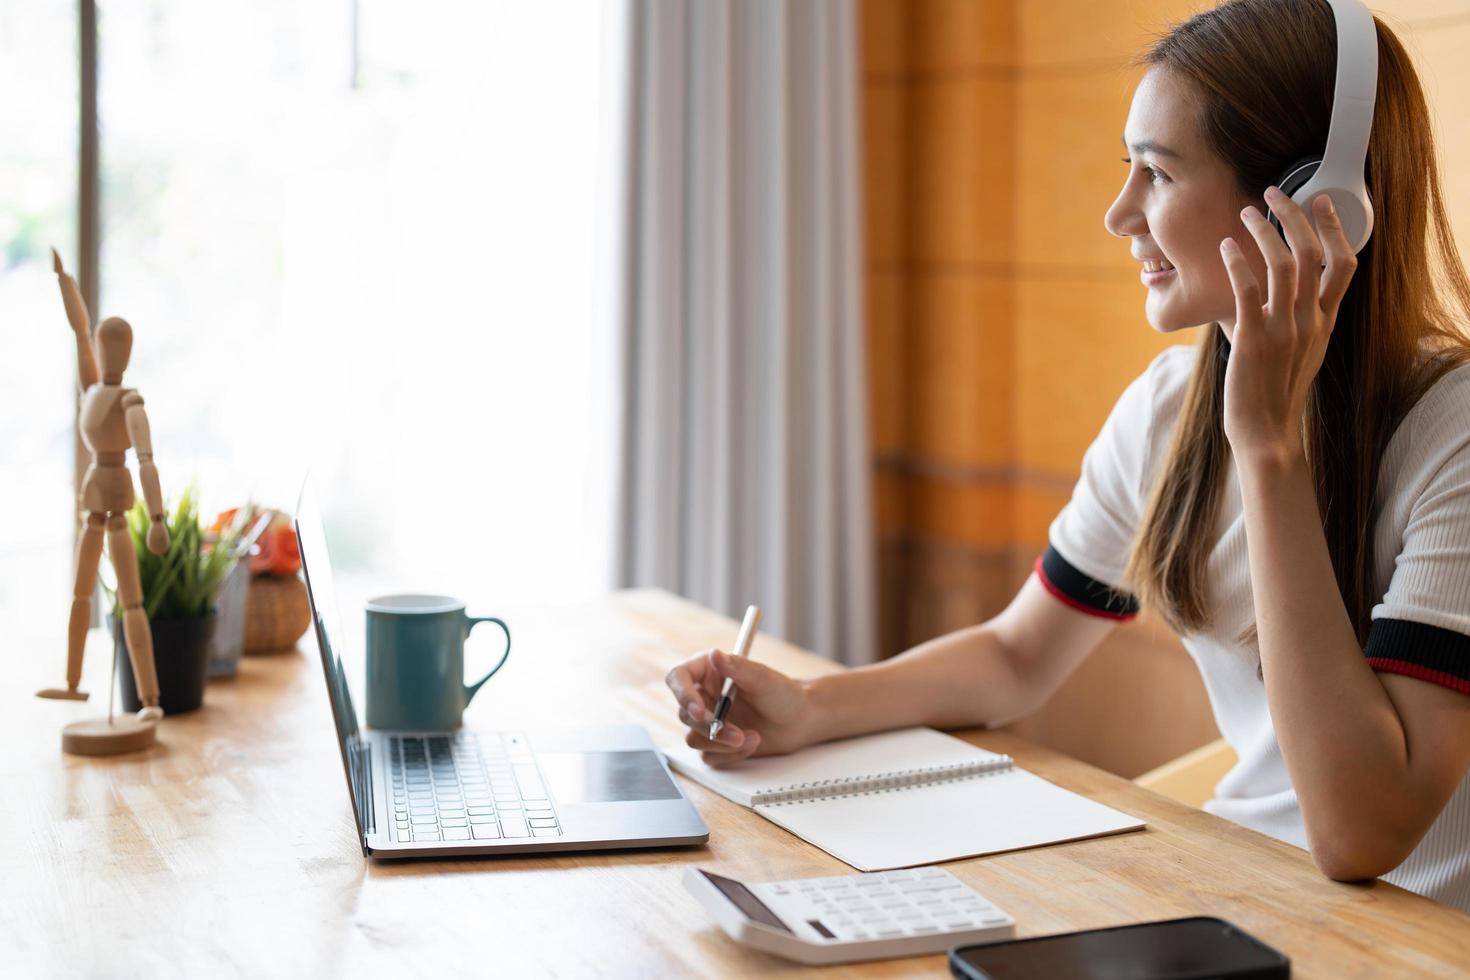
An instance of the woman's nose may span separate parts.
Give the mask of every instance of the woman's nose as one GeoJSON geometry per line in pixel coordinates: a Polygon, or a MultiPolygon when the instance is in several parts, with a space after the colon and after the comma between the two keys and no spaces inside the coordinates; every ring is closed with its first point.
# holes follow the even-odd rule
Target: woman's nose
{"type": "Polygon", "coordinates": [[[1126,189],[1115,200],[1106,212],[1104,218],[1104,224],[1109,233],[1118,237],[1131,237],[1142,233],[1147,229],[1141,211],[1131,203],[1126,189]]]}

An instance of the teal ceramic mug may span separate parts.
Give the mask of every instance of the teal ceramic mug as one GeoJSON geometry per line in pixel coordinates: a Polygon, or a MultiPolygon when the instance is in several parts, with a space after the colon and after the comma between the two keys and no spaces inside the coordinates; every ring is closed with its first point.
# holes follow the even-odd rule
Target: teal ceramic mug
{"type": "Polygon", "coordinates": [[[510,630],[499,618],[469,616],[464,602],[449,596],[406,594],[377,597],[366,604],[367,692],[367,725],[388,730],[442,731],[460,727],[463,711],[478,690],[505,664],[510,652],[510,630]],[[464,643],[474,626],[484,622],[495,623],[505,634],[505,650],[494,667],[471,686],[464,683],[464,643]]]}

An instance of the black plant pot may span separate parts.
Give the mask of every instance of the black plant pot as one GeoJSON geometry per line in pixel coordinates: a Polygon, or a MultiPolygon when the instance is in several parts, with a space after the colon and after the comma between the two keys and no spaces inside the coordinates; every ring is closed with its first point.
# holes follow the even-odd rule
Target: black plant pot
{"type": "MultiPolygon", "coordinates": [[[[198,709],[202,704],[207,675],[208,644],[217,617],[212,610],[207,616],[154,621],[150,624],[154,657],[160,695],[160,706],[166,715],[178,714],[198,709]]],[[[118,666],[119,693],[124,711],[137,711],[142,707],[124,637],[121,619],[113,615],[111,624],[118,666]]]]}

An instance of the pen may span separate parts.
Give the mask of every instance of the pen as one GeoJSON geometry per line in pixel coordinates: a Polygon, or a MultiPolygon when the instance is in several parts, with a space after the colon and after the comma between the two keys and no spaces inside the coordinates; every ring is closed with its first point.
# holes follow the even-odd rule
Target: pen
{"type": "MultiPolygon", "coordinates": [[[[762,616],[761,608],[751,604],[747,609],[740,629],[734,653],[736,657],[747,657],[751,647],[762,616]]],[[[724,725],[724,721],[733,702],[734,694],[734,686],[733,677],[726,677],[714,713],[714,719],[710,724],[708,738],[714,740],[724,725]]]]}

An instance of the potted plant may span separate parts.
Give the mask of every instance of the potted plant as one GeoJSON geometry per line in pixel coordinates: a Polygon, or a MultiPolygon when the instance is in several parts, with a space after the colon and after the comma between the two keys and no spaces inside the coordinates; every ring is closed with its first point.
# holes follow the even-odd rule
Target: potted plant
{"type": "Polygon", "coordinates": [[[225,575],[216,598],[216,620],[208,643],[207,672],[209,680],[237,675],[240,660],[244,647],[249,595],[254,562],[252,548],[272,522],[274,512],[248,504],[243,508],[235,508],[220,514],[206,536],[206,541],[217,541],[233,532],[240,535],[234,545],[233,552],[237,560],[225,575]]]}
{"type": "MultiPolygon", "coordinates": [[[[149,621],[162,708],[167,715],[194,710],[202,704],[206,675],[209,638],[215,619],[215,604],[220,585],[237,560],[240,527],[230,526],[209,542],[199,523],[196,488],[192,484],[183,493],[167,522],[171,544],[163,555],[154,555],[144,547],[150,520],[140,499],[128,514],[128,522],[138,556],[144,611],[149,621]]],[[[123,636],[121,610],[113,592],[112,629],[120,667],[119,690],[125,711],[137,711],[141,706],[123,636]]]]}
{"type": "Polygon", "coordinates": [[[300,579],[301,563],[299,547],[291,516],[277,510],[249,504],[222,512],[211,527],[211,533],[220,533],[230,526],[250,526],[238,549],[242,559],[227,577],[220,601],[220,617],[213,642],[214,647],[233,646],[236,660],[240,651],[248,654],[284,651],[293,646],[310,625],[310,611],[304,582],[300,579]]]}
{"type": "Polygon", "coordinates": [[[271,523],[260,537],[257,548],[249,560],[251,575],[248,595],[244,649],[246,653],[267,653],[291,648],[309,627],[311,614],[304,583],[300,576],[302,565],[297,537],[290,516],[279,512],[271,512],[271,523]]]}

